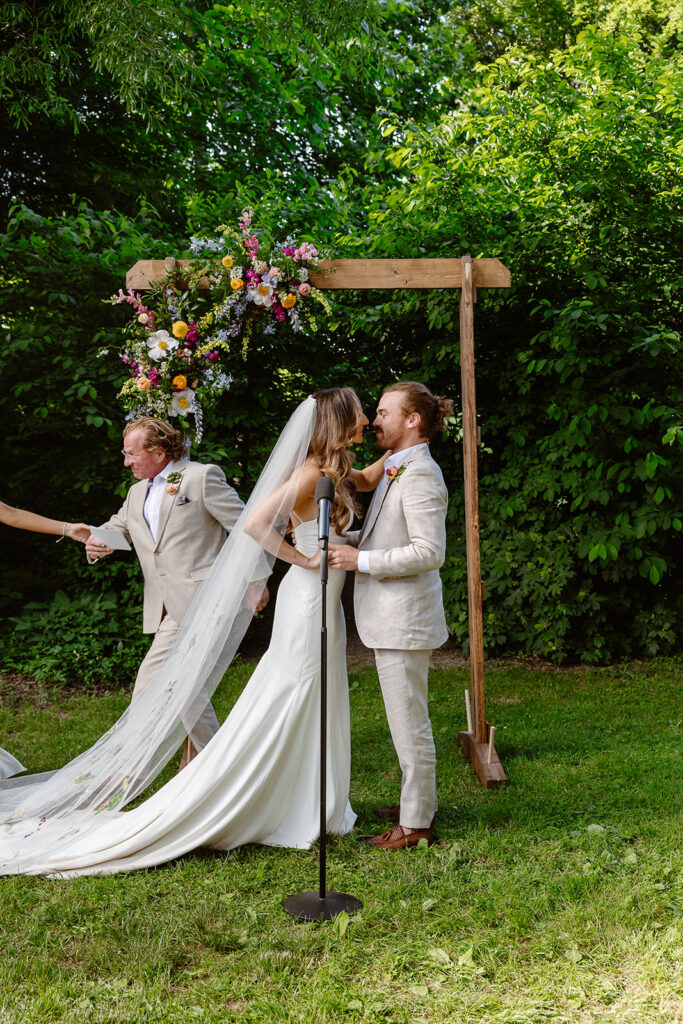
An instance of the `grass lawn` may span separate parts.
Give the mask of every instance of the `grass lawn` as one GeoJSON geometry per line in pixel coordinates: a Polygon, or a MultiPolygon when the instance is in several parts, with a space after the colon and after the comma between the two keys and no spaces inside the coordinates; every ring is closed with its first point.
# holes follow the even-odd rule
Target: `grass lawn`
{"type": "MultiPolygon", "coordinates": [[[[681,746],[683,659],[667,659],[594,670],[562,671],[501,663],[487,666],[488,717],[496,727],[496,746],[511,783],[497,792],[483,791],[455,742],[463,722],[467,670],[456,668],[432,673],[432,718],[437,745],[440,805],[437,846],[394,853],[371,851],[356,835],[374,831],[370,809],[398,798],[399,775],[373,670],[351,674],[353,745],[352,803],[360,816],[356,834],[328,842],[328,885],[363,899],[362,913],[318,925],[300,924],[282,912],[283,897],[317,887],[317,853],[250,847],[220,855],[200,852],[154,870],[113,877],[60,880],[15,877],[0,879],[0,1024],[41,1022],[342,1021],[530,1024],[534,1022],[679,1022],[683,1020],[683,891],[681,746]]],[[[126,695],[5,697],[0,683],[0,741],[34,770],[54,767],[96,738],[125,707],[126,695]]],[[[238,664],[227,675],[216,703],[224,714],[252,668],[238,664]]]]}

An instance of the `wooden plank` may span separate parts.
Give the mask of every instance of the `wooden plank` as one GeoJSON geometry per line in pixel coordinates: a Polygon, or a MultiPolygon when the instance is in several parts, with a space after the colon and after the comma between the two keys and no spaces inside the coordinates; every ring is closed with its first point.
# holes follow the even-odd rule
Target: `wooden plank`
{"type": "MultiPolygon", "coordinates": [[[[325,290],[386,288],[407,289],[460,288],[462,284],[462,272],[461,259],[357,259],[324,261],[319,267],[326,273],[311,275],[311,281],[318,287],[325,290]]],[[[498,259],[478,259],[473,262],[475,287],[510,287],[510,272],[498,259]]]]}
{"type": "Polygon", "coordinates": [[[475,739],[480,743],[486,742],[486,725],[482,602],[478,492],[477,439],[474,338],[472,260],[466,255],[462,260],[462,286],[460,300],[460,337],[462,400],[466,539],[468,579],[469,630],[473,725],[475,739]]]}
{"type": "Polygon", "coordinates": [[[458,732],[457,740],[485,788],[496,788],[502,785],[507,784],[508,780],[494,747],[492,753],[491,762],[488,761],[488,743],[479,743],[470,732],[458,732]]]}
{"type": "MultiPolygon", "coordinates": [[[[462,267],[460,259],[409,259],[403,260],[362,259],[323,261],[320,266],[326,272],[311,275],[311,283],[324,290],[387,288],[402,289],[460,288],[462,284],[462,267]]],[[[481,258],[471,261],[474,287],[510,288],[510,272],[498,259],[481,258]]],[[[161,279],[166,271],[164,260],[140,260],[126,274],[126,287],[135,290],[147,289],[153,281],[161,279]]],[[[177,260],[177,266],[181,268],[191,266],[191,260],[177,260]]]]}
{"type": "MultiPolygon", "coordinates": [[[[135,291],[147,289],[152,282],[162,279],[167,272],[164,260],[140,260],[133,267],[129,269],[126,275],[126,287],[135,291]]],[[[177,260],[175,265],[182,268],[191,267],[193,260],[177,260]]]]}

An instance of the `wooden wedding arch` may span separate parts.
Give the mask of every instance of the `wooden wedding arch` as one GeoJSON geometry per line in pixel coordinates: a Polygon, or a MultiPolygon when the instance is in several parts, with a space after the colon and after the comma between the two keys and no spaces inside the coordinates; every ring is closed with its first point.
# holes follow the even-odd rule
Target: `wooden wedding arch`
{"type": "MultiPolygon", "coordinates": [[[[460,289],[460,337],[465,501],[471,685],[472,702],[466,692],[467,730],[458,733],[458,741],[484,786],[492,789],[508,780],[494,748],[495,729],[486,720],[483,633],[483,586],[481,577],[477,450],[480,439],[476,418],[474,331],[474,308],[478,288],[510,288],[510,271],[497,259],[480,258],[474,259],[467,255],[461,258],[425,259],[345,259],[325,261],[320,266],[321,273],[311,276],[311,283],[322,290],[417,289],[460,289]]],[[[126,286],[136,291],[146,289],[175,266],[187,266],[192,261],[179,261],[169,258],[165,260],[139,260],[127,273],[126,286]]]]}

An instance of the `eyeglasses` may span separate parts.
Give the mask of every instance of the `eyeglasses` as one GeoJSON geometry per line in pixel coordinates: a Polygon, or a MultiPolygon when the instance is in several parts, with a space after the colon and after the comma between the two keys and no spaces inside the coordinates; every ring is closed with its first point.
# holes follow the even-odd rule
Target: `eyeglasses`
{"type": "Polygon", "coordinates": [[[121,454],[126,458],[130,459],[134,459],[145,453],[145,450],[138,451],[137,453],[133,453],[122,449],[121,454]]]}

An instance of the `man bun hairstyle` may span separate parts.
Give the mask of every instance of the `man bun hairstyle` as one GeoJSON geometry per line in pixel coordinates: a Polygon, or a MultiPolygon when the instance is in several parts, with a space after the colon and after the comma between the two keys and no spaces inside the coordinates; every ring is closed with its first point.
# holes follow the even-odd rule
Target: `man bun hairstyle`
{"type": "Polygon", "coordinates": [[[396,383],[386,388],[384,393],[397,392],[401,394],[403,410],[406,414],[417,413],[420,417],[420,434],[430,440],[437,434],[446,430],[446,420],[453,414],[454,404],[452,400],[441,396],[436,396],[421,382],[408,381],[396,383]]]}
{"type": "Polygon", "coordinates": [[[186,441],[182,432],[168,422],[156,417],[144,416],[128,423],[123,431],[124,440],[132,431],[140,429],[144,431],[145,441],[144,450],[150,451],[161,449],[167,457],[174,461],[187,457],[188,451],[186,441]]]}

